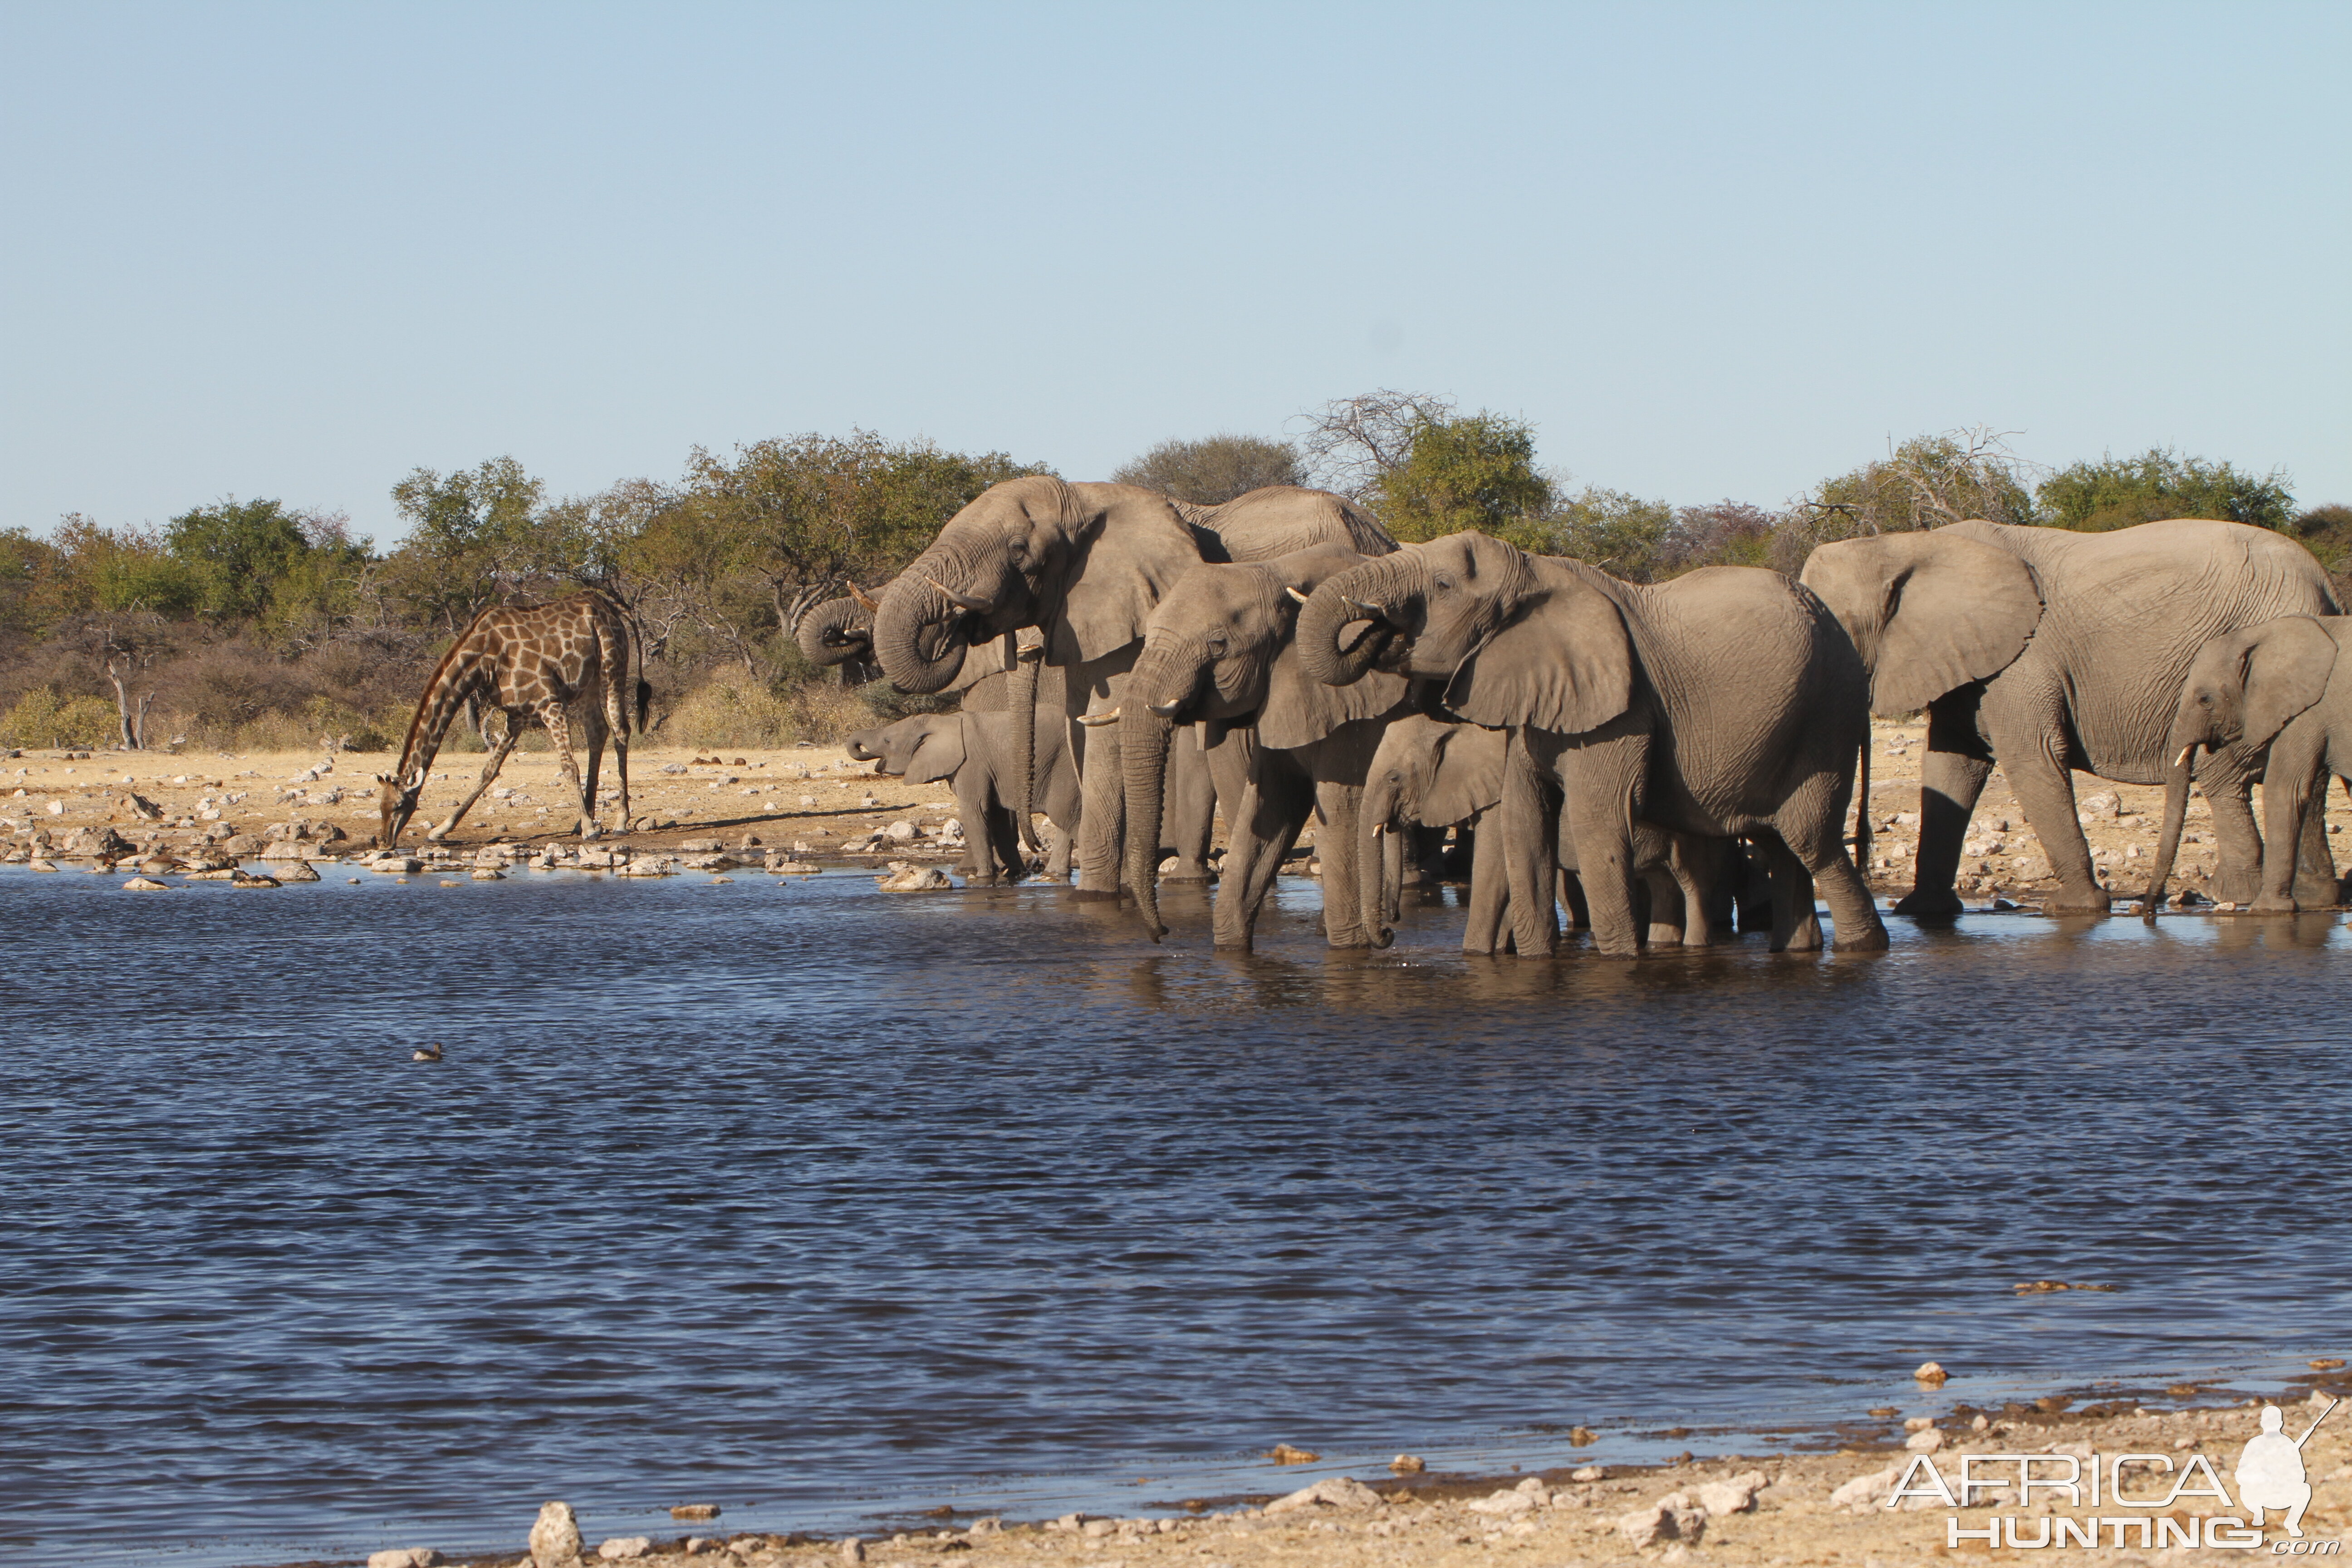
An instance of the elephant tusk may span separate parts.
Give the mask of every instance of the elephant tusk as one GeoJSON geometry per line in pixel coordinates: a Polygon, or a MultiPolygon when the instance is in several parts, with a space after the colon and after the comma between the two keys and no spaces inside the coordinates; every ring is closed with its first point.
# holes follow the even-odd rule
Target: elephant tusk
{"type": "Polygon", "coordinates": [[[1378,838],[1383,836],[1390,830],[1389,824],[1385,822],[1376,822],[1372,827],[1373,837],[1378,838]]]}
{"type": "Polygon", "coordinates": [[[986,614],[992,607],[988,601],[971,595],[957,594],[926,574],[924,578],[956,607],[971,614],[986,614]]]}
{"type": "Polygon", "coordinates": [[[850,596],[860,607],[869,614],[877,613],[879,608],[878,600],[854,583],[848,583],[846,586],[850,596]]]}
{"type": "Polygon", "coordinates": [[[1181,700],[1163,703],[1148,704],[1150,711],[1158,716],[1164,718],[1173,719],[1183,705],[1181,700]]]}
{"type": "Polygon", "coordinates": [[[1078,720],[1079,724],[1089,727],[1099,727],[1116,722],[1119,719],[1121,710],[1118,707],[1106,711],[1081,715],[1078,720]]]}
{"type": "Polygon", "coordinates": [[[1022,644],[1017,647],[1015,655],[1016,662],[1034,664],[1041,662],[1045,656],[1045,645],[1041,642],[1022,644]]]}
{"type": "Polygon", "coordinates": [[[1352,610],[1360,613],[1351,618],[1381,621],[1387,619],[1384,608],[1379,605],[1367,604],[1342,594],[1340,597],[1343,604],[1352,610]]]}
{"type": "Polygon", "coordinates": [[[1286,593],[1295,601],[1302,605],[1309,602],[1310,595],[1295,586],[1286,585],[1286,593]]]}
{"type": "Polygon", "coordinates": [[[2174,767],[2186,766],[2198,748],[2197,743],[2193,742],[2184,747],[2175,761],[2174,767]]]}

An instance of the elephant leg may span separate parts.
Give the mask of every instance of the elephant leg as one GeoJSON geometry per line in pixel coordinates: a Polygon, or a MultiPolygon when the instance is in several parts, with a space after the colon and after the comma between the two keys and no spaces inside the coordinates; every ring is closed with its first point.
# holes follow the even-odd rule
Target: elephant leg
{"type": "Polygon", "coordinates": [[[1504,934],[1509,892],[1503,832],[1498,822],[1489,830],[1471,829],[1472,865],[1463,947],[1465,953],[1494,954],[1504,934]]]}
{"type": "Polygon", "coordinates": [[[1685,896],[1669,868],[1662,863],[1644,868],[1640,875],[1641,890],[1646,894],[1645,908],[1639,911],[1643,945],[1654,949],[1683,945],[1685,926],[1685,896]]]}
{"type": "Polygon", "coordinates": [[[506,731],[499,739],[482,769],[476,787],[442,823],[427,831],[426,837],[436,842],[454,829],[468,810],[495,780],[500,769],[516,744],[522,728],[521,721],[510,716],[506,731]]]}
{"type": "Polygon", "coordinates": [[[1078,885],[1073,896],[1080,900],[1117,900],[1119,887],[1118,838],[1124,813],[1124,790],[1117,725],[1106,724],[1091,731],[1085,741],[1080,768],[1082,804],[1077,836],[1078,885]]]}
{"type": "Polygon", "coordinates": [[[971,776],[982,771],[968,763],[957,770],[951,784],[959,817],[964,828],[965,848],[957,868],[964,875],[968,883],[976,886],[993,884],[997,877],[992,849],[996,836],[989,793],[979,785],[971,776]]]}
{"type": "Polygon", "coordinates": [[[2110,896],[2097,881],[2087,842],[2079,819],[2069,769],[2037,744],[2022,758],[2004,751],[2001,763],[2029,822],[2033,827],[2061,886],[2059,893],[2044,900],[2044,908],[2052,913],[2106,913],[2110,906],[2110,896]]]}
{"type": "Polygon", "coordinates": [[[2258,912],[2294,912],[2300,906],[2300,849],[2307,822],[2324,818],[2324,812],[2310,809],[2315,804],[2323,804],[2326,776],[2322,771],[2322,732],[2315,728],[2306,732],[2291,724],[2273,740],[2263,780],[2263,835],[2266,849],[2262,867],[2262,892],[2251,905],[2258,912]]]}
{"type": "Polygon", "coordinates": [[[1958,913],[1962,907],[1954,888],[1963,839],[1973,812],[1990,774],[1993,758],[1976,731],[1976,689],[1952,694],[1929,706],[1928,752],[1922,763],[1920,837],[1913,889],[1895,907],[1898,913],[1931,916],[1958,913]]]}
{"type": "Polygon", "coordinates": [[[1670,868],[1681,893],[1685,910],[1685,926],[1680,939],[1685,947],[1708,947],[1717,923],[1716,908],[1724,882],[1724,873],[1730,840],[1676,834],[1670,853],[1670,868]]]}
{"type": "Polygon", "coordinates": [[[1027,863],[1025,848],[1021,842],[1016,814],[1010,806],[995,802],[986,812],[982,819],[986,826],[987,853],[991,882],[1001,880],[1007,884],[1017,883],[1024,878],[1027,863]]]}
{"type": "Polygon", "coordinates": [[[1160,879],[1169,883],[1202,884],[1213,879],[1206,862],[1213,836],[1217,795],[1197,724],[1182,726],[1171,747],[1161,841],[1172,849],[1176,863],[1160,879]]]}
{"type": "Polygon", "coordinates": [[[1247,951],[1252,947],[1255,917],[1304,826],[1313,805],[1312,786],[1262,748],[1257,752],[1260,762],[1242,795],[1238,824],[1229,828],[1225,870],[1220,879],[1213,916],[1214,945],[1221,949],[1247,951]]]}
{"type": "Polygon", "coordinates": [[[1818,915],[1814,908],[1815,888],[1801,863],[1776,834],[1767,831],[1751,836],[1770,882],[1773,921],[1769,952],[1814,952],[1822,945],[1818,915]]]}
{"type": "Polygon", "coordinates": [[[1328,944],[1335,948],[1367,948],[1372,944],[1362,921],[1361,878],[1381,876],[1380,865],[1360,865],[1357,846],[1362,784],[1319,779],[1315,785],[1318,855],[1321,864],[1324,920],[1328,944]]]}
{"type": "Polygon", "coordinates": [[[1504,843],[1507,893],[1511,920],[1513,950],[1520,957],[1549,956],[1558,942],[1551,889],[1557,858],[1557,817],[1547,796],[1548,787],[1523,750],[1523,732],[1512,733],[1501,803],[1484,823],[1486,832],[1499,826],[1504,843]]]}
{"type": "Polygon", "coordinates": [[[2305,910],[2332,907],[2340,902],[2340,886],[2327,842],[2324,806],[2328,775],[2321,770],[2324,758],[2315,753],[2313,762],[2314,776],[2308,787],[2307,803],[2304,809],[2294,890],[2299,908],[2305,910]]]}
{"type": "Polygon", "coordinates": [[[2226,763],[2218,763],[2197,777],[2198,787],[2207,799],[2211,815],[2218,854],[2216,890],[2221,900],[2248,905],[2258,894],[2262,884],[2261,869],[2265,851],[2261,835],[2256,831],[2251,800],[2252,778],[2228,769],[2226,763]]]}
{"type": "MultiPolygon", "coordinates": [[[[1888,936],[1866,882],[1853,861],[1845,834],[1843,809],[1782,824],[1778,834],[1786,852],[1803,874],[1805,910],[1811,914],[1815,889],[1828,904],[1835,931],[1834,952],[1877,952],[1888,948],[1888,936]]],[[[1818,916],[1812,919],[1814,947],[1819,945],[1818,916]]]]}

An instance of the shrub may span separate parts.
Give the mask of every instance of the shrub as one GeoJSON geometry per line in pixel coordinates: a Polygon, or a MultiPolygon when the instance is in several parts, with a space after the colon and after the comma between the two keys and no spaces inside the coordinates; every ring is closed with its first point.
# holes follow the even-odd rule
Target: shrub
{"type": "Polygon", "coordinates": [[[36,749],[65,748],[88,749],[118,744],[121,734],[120,716],[114,704],[99,697],[81,695],[60,699],[53,687],[42,686],[27,690],[5,716],[0,716],[0,742],[13,746],[36,749]]]}

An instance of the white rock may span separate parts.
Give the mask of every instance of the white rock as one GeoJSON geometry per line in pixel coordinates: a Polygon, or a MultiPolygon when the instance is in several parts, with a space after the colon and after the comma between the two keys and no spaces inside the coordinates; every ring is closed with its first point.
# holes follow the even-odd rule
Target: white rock
{"type": "Polygon", "coordinates": [[[919,831],[912,821],[903,819],[887,825],[884,835],[895,844],[905,844],[910,842],[918,837],[919,831]]]}
{"type": "Polygon", "coordinates": [[[955,885],[949,877],[936,868],[908,865],[886,877],[877,879],[877,885],[886,890],[935,890],[950,889],[955,885]]]}
{"type": "Polygon", "coordinates": [[[1381,1500],[1371,1489],[1349,1478],[1334,1476],[1266,1503],[1264,1510],[1270,1515],[1324,1506],[1348,1510],[1368,1510],[1378,1506],[1381,1500]]]}
{"type": "Polygon", "coordinates": [[[1886,1468],[1853,1479],[1832,1490],[1829,1500],[1833,1507],[1849,1508],[1864,1508],[1884,1499],[1894,1489],[1900,1474],[1899,1468],[1891,1466],[1886,1468]]]}
{"type": "Polygon", "coordinates": [[[567,1502],[551,1501],[543,1505],[529,1536],[529,1552],[537,1568],[552,1568],[578,1562],[583,1545],[573,1510],[567,1502]]]}
{"type": "Polygon", "coordinates": [[[56,799],[52,799],[47,803],[46,810],[48,814],[54,816],[60,816],[64,814],[65,808],[63,802],[56,799]]]}
{"type": "Polygon", "coordinates": [[[1762,1471],[1748,1471],[1724,1481],[1704,1484],[1696,1489],[1696,1501],[1711,1516],[1727,1516],[1754,1509],[1756,1494],[1769,1482],[1762,1471]]]}
{"type": "Polygon", "coordinates": [[[1696,1543],[1704,1534],[1706,1513],[1697,1508],[1674,1508],[1664,1500],[1622,1516],[1617,1521],[1617,1531],[1629,1544],[1639,1550],[1668,1539],[1696,1543]]]}
{"type": "Polygon", "coordinates": [[[1472,1500],[1465,1506],[1473,1511],[1497,1516],[1513,1516],[1530,1512],[1549,1503],[1549,1494],[1539,1489],[1533,1492],[1516,1489],[1499,1490],[1485,1498],[1472,1500]]]}
{"type": "Polygon", "coordinates": [[[598,1547],[598,1556],[607,1560],[628,1560],[646,1556],[650,1552],[652,1545],[650,1538],[644,1536],[610,1538],[598,1547]]]}
{"type": "Polygon", "coordinates": [[[1580,1482],[1592,1482],[1605,1479],[1608,1473],[1604,1466],[1584,1466],[1570,1472],[1570,1479],[1580,1482]]]}

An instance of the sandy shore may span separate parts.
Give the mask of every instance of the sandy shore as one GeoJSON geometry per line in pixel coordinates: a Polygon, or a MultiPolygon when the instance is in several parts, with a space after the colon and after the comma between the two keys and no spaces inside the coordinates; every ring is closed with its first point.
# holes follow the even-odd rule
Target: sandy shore
{"type": "MultiPolygon", "coordinates": [[[[1896,1565],[1971,1552],[2009,1560],[2076,1559],[2104,1563],[2245,1562],[2257,1557],[2339,1553],[2352,1510],[2352,1405],[2329,1415],[2301,1450],[2313,1494],[2295,1542],[2274,1508],[2254,1538],[2236,1473],[2242,1451],[2261,1428],[2259,1402],[2210,1405],[2190,1398],[2121,1396],[2086,1404],[2057,1397],[1988,1410],[1941,1402],[1935,1424],[1888,1407],[1856,1424],[1846,1446],[1832,1453],[1704,1456],[1654,1468],[1597,1463],[1480,1478],[1383,1470],[1339,1478],[1310,1464],[1301,1473],[1322,1477],[1294,1495],[1218,1500],[1174,1516],[1034,1521],[947,1518],[907,1532],[828,1539],[725,1531],[722,1519],[683,1526],[693,1534],[584,1542],[586,1562],[739,1563],[752,1568],[840,1563],[1070,1565],[1102,1568],[1485,1563],[1653,1563],[1896,1565]],[[2035,1481],[2078,1474],[2076,1501],[2053,1488],[2017,1503],[2018,1456],[2032,1456],[2035,1481]],[[1956,1494],[1966,1458],[1974,1479],[2012,1483],[1956,1508],[1935,1494],[1937,1482],[1956,1494]]],[[[2352,1382],[2338,1367],[2279,1397],[2287,1436],[2298,1437],[2352,1382]]],[[[515,1554],[472,1559],[476,1568],[522,1568],[529,1521],[520,1521],[515,1554]]]]}
{"type": "MultiPolygon", "coordinates": [[[[0,760],[0,838],[24,847],[37,828],[61,846],[75,829],[105,824],[131,841],[183,850],[236,838],[250,860],[266,835],[290,823],[331,824],[344,837],[319,843],[321,855],[372,847],[378,827],[374,775],[393,763],[389,754],[47,753],[0,760]],[[135,795],[163,814],[155,822],[130,800],[135,795]]],[[[877,776],[835,744],[750,752],[641,747],[632,753],[632,814],[656,825],[606,838],[641,851],[670,851],[688,842],[718,839],[732,850],[750,837],[762,849],[853,863],[896,855],[948,864],[957,857],[928,837],[957,813],[945,784],[911,786],[877,776]],[[905,820],[925,837],[869,855],[866,835],[905,820]]],[[[579,842],[562,775],[551,752],[518,752],[446,844],[465,851],[499,840],[536,847],[579,842]]],[[[1875,833],[1869,879],[1885,898],[1908,891],[1916,847],[1918,773],[1925,749],[1923,724],[1874,723],[1870,802],[1875,833]]],[[[1978,808],[1960,868],[1964,897],[2031,899],[2054,887],[2040,846],[1997,769],[1978,808]]],[[[2075,776],[2079,812],[2102,874],[2121,898],[2141,890],[2158,832],[2162,790],[2075,776]]],[[[402,847],[413,851],[478,778],[478,755],[444,755],[402,847]]],[[[2192,799],[2176,885],[2211,893],[2216,861],[2209,810],[2192,799]]],[[[2352,821],[2352,807],[2331,795],[2329,831],[2340,837],[2352,821]]],[[[608,758],[603,786],[614,784],[608,758]]]]}

